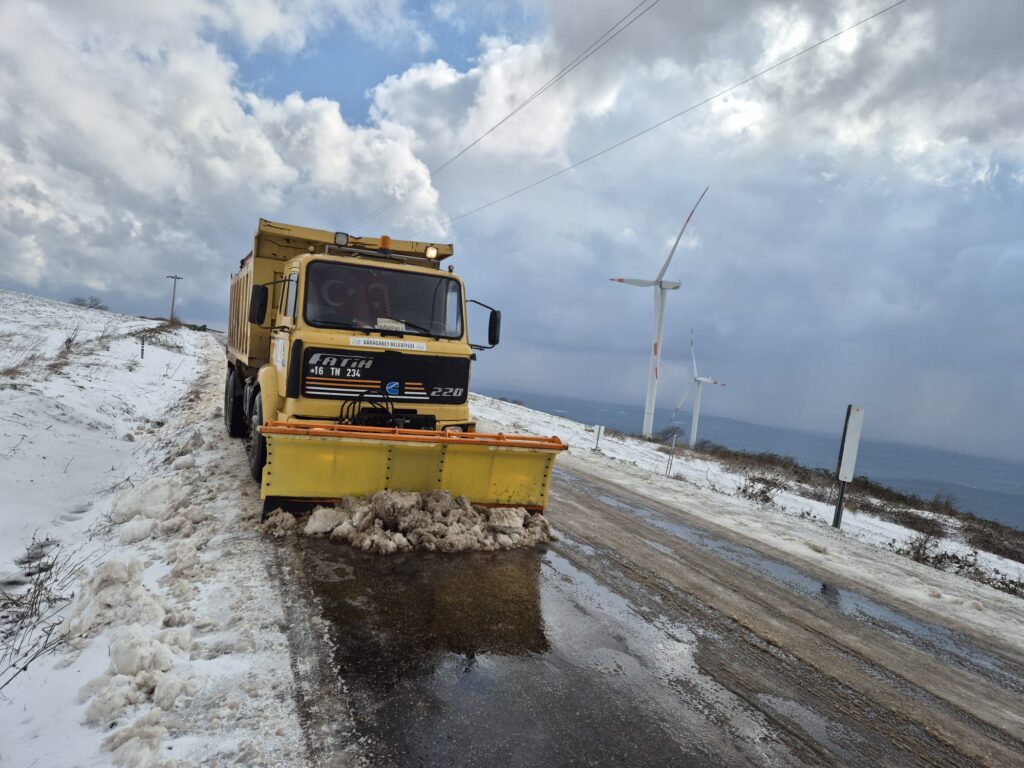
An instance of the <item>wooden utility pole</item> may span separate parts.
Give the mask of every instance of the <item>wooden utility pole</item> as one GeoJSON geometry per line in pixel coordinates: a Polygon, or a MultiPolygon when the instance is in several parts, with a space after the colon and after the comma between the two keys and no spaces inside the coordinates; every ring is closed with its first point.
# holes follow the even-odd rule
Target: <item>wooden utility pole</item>
{"type": "Polygon", "coordinates": [[[173,280],[172,293],[172,300],[169,320],[173,322],[175,319],[175,311],[176,289],[177,281],[184,279],[180,276],[176,275],[167,275],[166,277],[173,280]]]}

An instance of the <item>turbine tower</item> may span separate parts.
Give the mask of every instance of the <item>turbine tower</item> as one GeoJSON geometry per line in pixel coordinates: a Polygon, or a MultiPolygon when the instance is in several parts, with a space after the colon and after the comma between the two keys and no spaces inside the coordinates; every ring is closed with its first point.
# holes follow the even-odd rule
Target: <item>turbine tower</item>
{"type": "Polygon", "coordinates": [[[650,365],[642,433],[644,437],[650,438],[652,434],[660,361],[664,311],[667,291],[679,289],[681,283],[663,280],[685,230],[701,201],[708,190],[707,186],[689,213],[675,241],[665,262],[654,280],[622,278],[611,278],[612,281],[640,287],[654,287],[654,335],[650,365]]]}
{"type": "Polygon", "coordinates": [[[697,436],[701,398],[701,388],[703,384],[712,384],[724,387],[726,386],[723,382],[707,377],[698,376],[695,352],[695,348],[692,328],[690,341],[693,370],[691,383],[673,411],[672,416],[672,421],[696,385],[696,391],[692,414],[692,419],[689,443],[691,449],[695,447],[697,436]]]}

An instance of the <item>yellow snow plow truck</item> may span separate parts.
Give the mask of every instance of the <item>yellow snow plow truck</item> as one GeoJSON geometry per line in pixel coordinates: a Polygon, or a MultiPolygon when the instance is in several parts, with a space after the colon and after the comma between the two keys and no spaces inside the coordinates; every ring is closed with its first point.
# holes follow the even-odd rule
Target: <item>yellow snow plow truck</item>
{"type": "Polygon", "coordinates": [[[253,477],[260,482],[265,511],[283,502],[322,502],[385,490],[429,491],[442,488],[482,506],[517,506],[540,511],[546,506],[554,456],[566,447],[559,438],[478,433],[468,409],[470,366],[477,349],[489,349],[500,341],[500,312],[474,301],[489,312],[488,345],[471,345],[466,321],[467,301],[461,280],[440,263],[453,255],[453,246],[351,235],[260,220],[252,249],[231,279],[224,406],[224,419],[230,436],[244,437],[253,477]]]}

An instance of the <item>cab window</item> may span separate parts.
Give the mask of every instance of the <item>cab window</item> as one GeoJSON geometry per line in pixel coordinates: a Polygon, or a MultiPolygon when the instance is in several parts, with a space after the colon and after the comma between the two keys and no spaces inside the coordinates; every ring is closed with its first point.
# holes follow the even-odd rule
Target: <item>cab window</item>
{"type": "Polygon", "coordinates": [[[285,296],[282,315],[294,320],[297,300],[298,278],[297,273],[291,273],[285,283],[285,296]]]}

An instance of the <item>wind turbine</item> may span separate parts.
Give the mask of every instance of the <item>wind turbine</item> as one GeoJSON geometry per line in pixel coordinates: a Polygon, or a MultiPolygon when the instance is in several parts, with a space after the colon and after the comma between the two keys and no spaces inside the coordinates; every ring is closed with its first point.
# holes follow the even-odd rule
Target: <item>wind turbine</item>
{"type": "Polygon", "coordinates": [[[663,331],[663,318],[667,291],[680,288],[680,282],[667,281],[663,279],[685,230],[701,201],[708,190],[707,186],[691,210],[682,227],[665,262],[654,280],[622,278],[611,278],[612,281],[640,287],[654,287],[654,333],[642,433],[644,437],[650,438],[652,434],[663,331]]]}
{"type": "Polygon", "coordinates": [[[672,421],[684,403],[695,385],[696,391],[692,414],[692,421],[689,442],[689,447],[694,448],[696,443],[701,399],[701,388],[703,384],[712,384],[726,387],[724,383],[712,378],[698,376],[695,352],[695,348],[692,328],[690,342],[693,367],[693,374],[691,382],[672,414],[672,421]]]}

